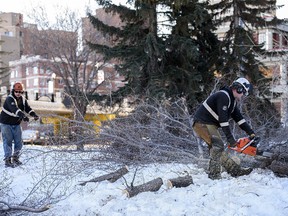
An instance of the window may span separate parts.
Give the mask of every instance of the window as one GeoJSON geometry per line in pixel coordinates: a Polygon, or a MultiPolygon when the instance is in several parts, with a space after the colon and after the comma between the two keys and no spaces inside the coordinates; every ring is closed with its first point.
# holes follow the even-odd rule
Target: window
{"type": "Polygon", "coordinates": [[[38,78],[35,78],[34,81],[33,85],[36,86],[38,86],[38,78]]]}
{"type": "Polygon", "coordinates": [[[40,78],[40,86],[43,86],[41,87],[45,86],[46,82],[47,82],[45,78],[40,78]]]}
{"type": "Polygon", "coordinates": [[[279,42],[280,44],[279,35],[278,33],[273,33],[273,49],[279,49],[280,47],[280,45],[279,42]]]}
{"type": "Polygon", "coordinates": [[[29,67],[26,67],[26,76],[29,76],[29,67]]]}
{"type": "Polygon", "coordinates": [[[97,79],[98,77],[97,82],[99,84],[100,84],[105,80],[104,71],[102,70],[98,70],[97,79]]]}
{"type": "Polygon", "coordinates": [[[13,32],[9,32],[7,31],[3,33],[5,34],[4,35],[8,36],[13,37],[13,32]]]}
{"type": "Polygon", "coordinates": [[[288,36],[283,35],[282,38],[282,42],[283,48],[288,48],[288,36]]]}
{"type": "Polygon", "coordinates": [[[259,33],[258,38],[258,42],[259,44],[267,42],[266,41],[266,34],[264,33],[259,33]]]}
{"type": "Polygon", "coordinates": [[[253,35],[253,40],[255,44],[259,44],[259,34],[256,32],[254,32],[253,35]]]}
{"type": "Polygon", "coordinates": [[[13,71],[15,70],[11,71],[11,73],[10,77],[13,78],[15,77],[15,71],[13,71]]]}
{"type": "Polygon", "coordinates": [[[33,68],[33,74],[38,74],[38,68],[39,67],[35,66],[33,68]]]}
{"type": "Polygon", "coordinates": [[[63,80],[61,79],[63,78],[59,78],[57,79],[58,81],[59,86],[60,85],[64,84],[63,80]]]}

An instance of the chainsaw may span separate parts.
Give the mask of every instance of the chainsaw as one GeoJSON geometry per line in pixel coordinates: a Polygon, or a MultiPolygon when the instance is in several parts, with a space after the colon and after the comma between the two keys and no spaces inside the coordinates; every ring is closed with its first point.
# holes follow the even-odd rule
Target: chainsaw
{"type": "Polygon", "coordinates": [[[260,159],[261,158],[271,159],[273,155],[271,152],[263,151],[258,150],[260,139],[258,138],[255,139],[255,138],[250,139],[249,137],[244,137],[239,139],[238,138],[237,145],[234,147],[228,146],[228,148],[237,152],[256,157],[260,159]]]}

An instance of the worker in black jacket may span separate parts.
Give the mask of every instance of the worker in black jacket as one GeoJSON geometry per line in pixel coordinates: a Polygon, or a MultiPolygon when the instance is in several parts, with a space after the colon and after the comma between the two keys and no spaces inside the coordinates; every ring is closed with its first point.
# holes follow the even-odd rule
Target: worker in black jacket
{"type": "Polygon", "coordinates": [[[251,174],[253,168],[242,168],[233,160],[229,156],[224,150],[224,143],[218,130],[220,128],[222,129],[227,139],[228,144],[232,147],[236,147],[237,142],[231,132],[229,125],[229,119],[232,118],[239,126],[243,130],[252,138],[255,137],[255,133],[243,117],[237,105],[237,101],[240,101],[243,96],[248,96],[251,85],[247,79],[243,78],[239,78],[233,82],[231,86],[226,86],[219,91],[209,96],[197,110],[194,116],[194,121],[193,128],[197,135],[201,138],[208,144],[210,151],[209,173],[208,177],[212,179],[221,179],[221,165],[225,168],[228,173],[234,177],[251,174]]]}
{"type": "Polygon", "coordinates": [[[20,125],[21,121],[29,121],[28,117],[24,114],[27,113],[31,116],[36,120],[39,119],[38,115],[34,112],[23,95],[24,94],[22,83],[16,82],[13,86],[12,92],[7,97],[4,103],[0,117],[2,137],[3,143],[5,167],[13,167],[23,164],[19,159],[20,153],[23,146],[22,135],[22,130],[20,125]],[[14,153],[13,150],[12,143],[14,140],[14,153]]]}

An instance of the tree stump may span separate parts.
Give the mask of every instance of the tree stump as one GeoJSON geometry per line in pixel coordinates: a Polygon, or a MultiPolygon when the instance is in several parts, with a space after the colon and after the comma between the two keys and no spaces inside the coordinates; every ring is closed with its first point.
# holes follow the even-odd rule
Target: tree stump
{"type": "Polygon", "coordinates": [[[135,196],[140,193],[143,192],[148,192],[146,191],[154,192],[159,190],[163,183],[163,180],[161,178],[157,178],[141,185],[137,186],[133,187],[135,186],[130,187],[123,191],[126,193],[127,197],[131,198],[131,197],[135,196]]]}
{"type": "Polygon", "coordinates": [[[167,187],[170,188],[175,187],[177,188],[182,187],[186,187],[190,185],[191,184],[193,184],[193,181],[192,176],[188,175],[184,176],[181,176],[173,179],[169,179],[167,182],[167,187]]]}
{"type": "Polygon", "coordinates": [[[100,182],[106,180],[107,180],[112,183],[116,181],[124,175],[128,173],[128,169],[127,166],[123,167],[119,169],[114,172],[100,176],[96,178],[86,181],[83,182],[78,185],[85,186],[87,183],[92,182],[100,182]]]}

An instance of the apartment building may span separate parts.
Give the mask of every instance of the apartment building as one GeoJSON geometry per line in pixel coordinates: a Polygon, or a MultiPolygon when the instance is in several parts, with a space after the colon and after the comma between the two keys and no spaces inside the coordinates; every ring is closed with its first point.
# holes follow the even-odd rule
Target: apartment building
{"type": "MultiPolygon", "coordinates": [[[[8,31],[4,34],[9,34],[14,41],[13,44],[18,44],[17,49],[13,49],[13,53],[17,54],[17,58],[9,58],[10,73],[8,89],[16,82],[19,81],[23,83],[29,99],[46,96],[51,97],[52,92],[57,99],[61,98],[65,87],[60,76],[57,76],[57,71],[50,60],[54,56],[54,65],[55,67],[55,56],[53,52],[57,52],[59,47],[59,40],[63,39],[64,43],[60,45],[65,47],[65,42],[67,38],[71,38],[71,41],[77,43],[78,36],[75,32],[71,32],[56,30],[38,30],[37,25],[33,24],[23,23],[23,17],[18,14],[21,18],[21,22],[20,24],[15,21],[11,22],[11,29],[13,25],[18,32],[19,37],[12,37],[17,33],[6,33],[12,31],[8,31]]],[[[96,77],[93,77],[91,88],[97,88],[97,93],[102,94],[109,94],[113,91],[117,90],[120,86],[123,86],[122,79],[117,73],[114,68],[114,64],[118,62],[115,60],[103,63],[103,59],[99,58],[98,66],[99,64],[99,69],[96,77]]],[[[87,30],[87,19],[83,18],[83,22],[82,41],[86,39],[92,39],[88,35],[91,29],[91,25],[87,30]]],[[[119,17],[106,14],[104,10],[98,15],[107,20],[114,20],[114,24],[120,21],[119,17]]],[[[107,44],[112,43],[110,38],[105,38],[101,33],[93,31],[93,34],[101,38],[102,44],[107,44]]],[[[80,73],[90,67],[93,67],[88,61],[86,66],[79,64],[81,65],[79,69],[80,73]]],[[[7,13],[3,19],[12,19],[14,13],[7,13]]],[[[79,81],[79,85],[84,85],[83,82],[80,77],[79,81]]],[[[85,44],[83,44],[83,48],[85,48],[85,44]]],[[[78,46],[75,43],[75,48],[78,46]]],[[[69,45],[74,46],[69,43],[69,45]]]]}
{"type": "Polygon", "coordinates": [[[43,58],[39,55],[35,56],[28,56],[22,55],[20,60],[10,61],[10,80],[11,86],[16,82],[21,82],[23,85],[26,92],[26,96],[30,99],[35,100],[41,97],[46,97],[48,101],[52,99],[52,93],[54,98],[56,93],[63,89],[63,84],[61,79],[55,75],[55,74],[51,69],[51,64],[50,60],[43,58]]]}
{"type": "MultiPolygon", "coordinates": [[[[7,53],[0,56],[0,67],[3,68],[9,67],[9,61],[20,59],[20,58],[22,51],[22,33],[21,28],[23,25],[23,18],[22,14],[16,13],[0,13],[0,42],[1,40],[0,47],[0,51],[7,53]]],[[[8,74],[1,74],[0,78],[0,85],[2,89],[6,89],[9,88],[9,76],[6,75],[8,74]]]]}
{"type": "MultiPolygon", "coordinates": [[[[288,68],[288,21],[287,24],[280,25],[276,27],[268,27],[260,29],[254,33],[254,40],[256,44],[260,44],[264,43],[264,48],[266,52],[264,56],[259,56],[259,60],[268,68],[260,68],[265,76],[268,78],[271,78],[270,89],[271,93],[269,97],[271,102],[275,105],[276,109],[280,112],[281,116],[281,121],[284,127],[286,127],[288,123],[288,78],[287,74],[288,68]]],[[[266,15],[267,20],[268,19],[272,18],[268,15],[266,15]]]]}
{"type": "MultiPolygon", "coordinates": [[[[53,68],[56,63],[48,59],[44,58],[39,55],[35,56],[28,56],[22,55],[21,60],[10,61],[10,73],[11,71],[10,80],[11,86],[16,82],[21,82],[24,86],[26,92],[29,99],[37,99],[45,97],[46,98],[51,99],[53,93],[54,99],[60,101],[63,99],[63,93],[65,86],[62,78],[58,76],[54,72],[53,68]]],[[[121,81],[121,77],[115,72],[114,65],[110,63],[102,64],[100,70],[98,70],[97,75],[91,81],[91,88],[97,88],[96,92],[100,94],[111,94],[112,91],[116,91],[119,87],[123,86],[123,82],[121,81]]],[[[79,78],[79,86],[83,85],[83,81],[79,78]]],[[[79,77],[84,77],[80,73],[79,77]]],[[[85,71],[80,68],[79,71],[85,71]]],[[[61,61],[59,64],[63,64],[61,61]]]]}

